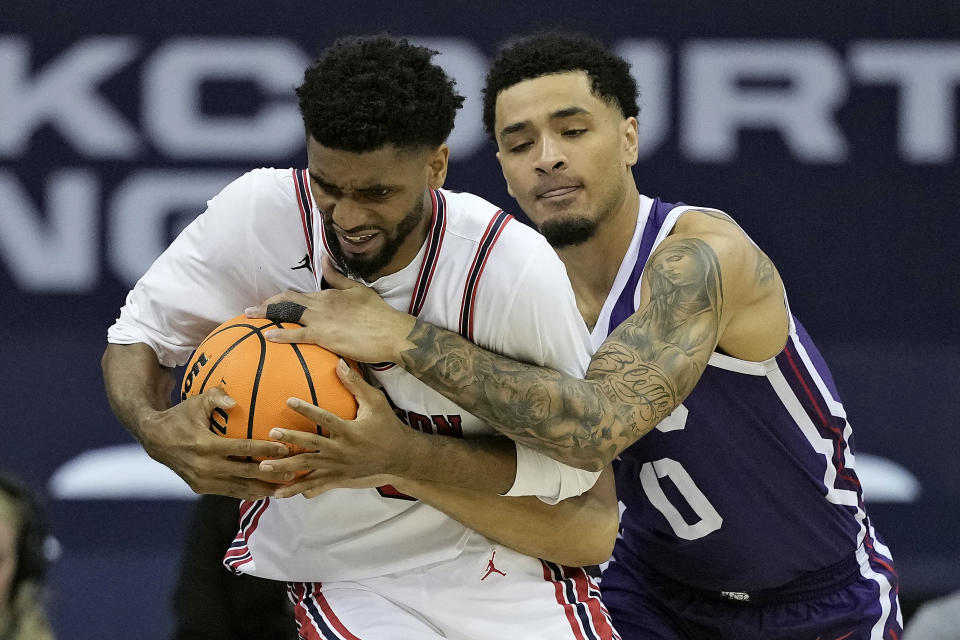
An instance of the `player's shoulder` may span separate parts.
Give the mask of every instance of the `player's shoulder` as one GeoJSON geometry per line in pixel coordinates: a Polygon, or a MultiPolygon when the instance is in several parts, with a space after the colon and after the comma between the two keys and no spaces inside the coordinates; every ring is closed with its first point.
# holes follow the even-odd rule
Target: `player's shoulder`
{"type": "Polygon", "coordinates": [[[733,228],[739,228],[738,224],[729,213],[719,209],[693,205],[681,205],[674,208],[671,212],[675,212],[678,216],[674,229],[679,232],[688,232],[720,230],[721,232],[733,228]]]}
{"type": "Polygon", "coordinates": [[[550,249],[544,238],[536,231],[515,218],[507,211],[477,195],[465,192],[459,192],[442,189],[440,193],[446,204],[448,213],[447,234],[459,237],[474,244],[488,244],[494,242],[499,246],[522,246],[533,252],[539,249],[550,249]]]}
{"type": "Polygon", "coordinates": [[[678,216],[674,225],[669,234],[673,239],[685,238],[698,239],[707,243],[716,251],[735,254],[742,251],[753,251],[754,245],[745,232],[729,213],[722,210],[697,206],[684,206],[676,209],[678,216]]]}
{"type": "Polygon", "coordinates": [[[261,167],[247,172],[237,178],[221,193],[229,193],[238,197],[242,197],[253,203],[286,202],[295,200],[297,192],[296,178],[297,170],[290,168],[283,168],[261,167]]]}
{"type": "Polygon", "coordinates": [[[299,221],[297,188],[294,169],[258,168],[242,174],[227,185],[208,202],[207,215],[217,220],[229,221],[232,225],[243,224],[246,219],[254,226],[279,223],[282,219],[289,218],[294,222],[299,221]]]}

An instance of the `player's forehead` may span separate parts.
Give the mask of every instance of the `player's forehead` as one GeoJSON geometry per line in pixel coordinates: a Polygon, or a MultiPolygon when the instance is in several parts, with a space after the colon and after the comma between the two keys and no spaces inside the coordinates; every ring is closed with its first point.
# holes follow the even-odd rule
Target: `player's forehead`
{"type": "Polygon", "coordinates": [[[391,145],[387,145],[371,151],[361,152],[352,152],[327,147],[308,137],[307,146],[308,167],[311,177],[316,181],[342,189],[361,189],[383,185],[396,185],[403,184],[417,177],[422,170],[424,162],[421,153],[416,150],[400,149],[391,145]]]}
{"type": "Polygon", "coordinates": [[[496,102],[495,115],[495,126],[498,134],[515,130],[524,124],[539,126],[552,119],[580,114],[595,117],[606,116],[610,105],[600,99],[593,93],[590,79],[585,71],[569,71],[545,75],[521,81],[499,92],[496,102]]]}

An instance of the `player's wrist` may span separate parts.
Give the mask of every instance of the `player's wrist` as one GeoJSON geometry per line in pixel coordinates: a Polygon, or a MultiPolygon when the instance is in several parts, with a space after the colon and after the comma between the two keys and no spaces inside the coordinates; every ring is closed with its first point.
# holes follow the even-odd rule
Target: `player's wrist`
{"type": "Polygon", "coordinates": [[[388,349],[390,356],[389,360],[394,363],[403,366],[402,353],[416,346],[409,338],[419,321],[416,317],[399,311],[395,311],[395,316],[388,325],[393,328],[388,337],[388,349]]]}
{"type": "Polygon", "coordinates": [[[164,411],[148,406],[137,407],[133,412],[133,418],[131,421],[135,436],[143,443],[147,443],[155,439],[158,423],[164,411]]]}
{"type": "Polygon", "coordinates": [[[392,464],[387,473],[408,481],[431,480],[430,473],[435,466],[434,457],[435,453],[437,436],[430,436],[411,429],[405,429],[402,444],[391,458],[392,464]]]}

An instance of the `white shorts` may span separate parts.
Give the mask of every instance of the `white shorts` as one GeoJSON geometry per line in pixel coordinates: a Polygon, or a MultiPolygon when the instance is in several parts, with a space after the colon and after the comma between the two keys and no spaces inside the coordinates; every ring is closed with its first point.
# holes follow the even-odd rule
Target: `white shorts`
{"type": "Polygon", "coordinates": [[[473,534],[461,555],[452,560],[409,571],[357,581],[318,583],[289,583],[288,593],[295,606],[295,614],[301,640],[502,640],[506,638],[528,640],[619,640],[619,636],[613,629],[606,609],[600,600],[597,585],[582,568],[564,567],[527,556],[493,543],[480,534],[473,534]]]}

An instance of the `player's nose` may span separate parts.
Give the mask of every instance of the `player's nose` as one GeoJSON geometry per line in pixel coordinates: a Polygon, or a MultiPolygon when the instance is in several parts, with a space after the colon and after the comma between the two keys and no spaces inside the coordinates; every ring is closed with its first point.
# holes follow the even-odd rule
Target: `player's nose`
{"type": "Polygon", "coordinates": [[[561,145],[554,137],[549,135],[543,137],[538,146],[538,152],[535,157],[535,168],[540,171],[548,173],[562,168],[566,166],[567,159],[561,145]]]}
{"type": "Polygon", "coordinates": [[[338,228],[348,231],[354,229],[365,227],[369,221],[366,213],[363,207],[359,205],[351,197],[341,197],[329,212],[334,222],[338,228]]]}

